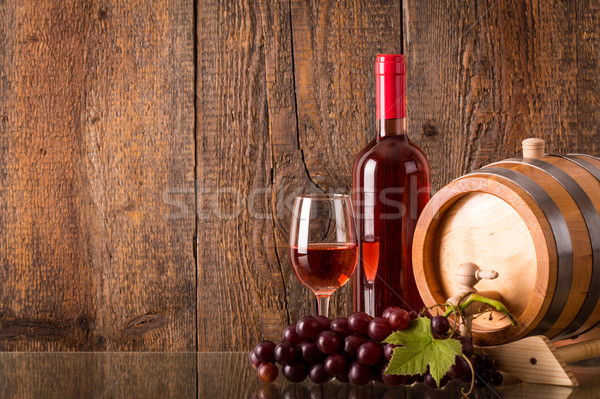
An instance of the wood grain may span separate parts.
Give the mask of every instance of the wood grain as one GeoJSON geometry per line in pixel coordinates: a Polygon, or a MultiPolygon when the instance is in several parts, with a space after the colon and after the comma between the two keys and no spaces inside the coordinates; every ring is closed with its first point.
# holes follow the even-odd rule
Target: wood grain
{"type": "Polygon", "coordinates": [[[288,251],[288,236],[295,196],[308,192],[318,192],[319,190],[308,174],[303,154],[298,141],[297,109],[295,89],[295,75],[293,51],[290,2],[277,2],[270,6],[268,2],[261,2],[261,26],[264,39],[266,93],[267,97],[269,144],[271,151],[271,185],[270,198],[273,239],[273,251],[278,263],[285,288],[287,322],[291,323],[308,314],[316,314],[316,301],[312,292],[301,284],[291,269],[288,251]]]}
{"type": "Polygon", "coordinates": [[[532,191],[526,193],[520,188],[514,188],[518,181],[485,174],[486,168],[455,180],[443,188],[429,203],[424,211],[416,229],[414,253],[415,276],[419,290],[427,307],[463,292],[455,280],[457,266],[464,262],[473,262],[484,270],[494,269],[499,275],[497,279],[479,281],[476,290],[496,290],[517,322],[514,327],[497,311],[473,321],[474,339],[486,345],[495,345],[521,338],[538,329],[542,318],[549,324],[538,332],[551,339],[578,335],[594,327],[600,321],[598,315],[590,309],[583,311],[582,306],[590,294],[592,310],[600,305],[594,295],[594,286],[591,281],[593,268],[592,244],[596,238],[591,215],[598,212],[598,201],[600,197],[600,184],[589,171],[566,159],[554,156],[542,156],[541,161],[555,168],[547,173],[524,160],[506,160],[492,164],[493,168],[502,168],[516,172],[536,183],[551,200],[564,223],[566,238],[570,244],[567,254],[573,259],[566,276],[571,280],[567,286],[552,282],[565,266],[559,260],[561,253],[557,248],[560,242],[560,229],[548,227],[552,220],[548,209],[544,210],[542,196],[532,191]],[[556,301],[561,295],[563,299],[553,317],[546,313],[549,300],[556,301]],[[582,191],[578,192],[567,185],[568,179],[582,191]],[[545,211],[540,215],[538,207],[545,211]],[[581,313],[582,320],[575,318],[581,313]]]}
{"type": "MultiPolygon", "coordinates": [[[[444,287],[452,289],[451,285],[441,283],[438,277],[440,273],[439,263],[449,266],[448,262],[439,262],[442,254],[447,258],[452,254],[452,248],[446,248],[440,252],[441,238],[437,233],[438,228],[444,221],[446,214],[452,215],[452,206],[469,205],[469,200],[458,202],[466,193],[483,192],[494,196],[502,200],[516,211],[529,231],[530,239],[534,247],[534,265],[530,263],[531,250],[519,248],[520,243],[504,251],[507,255],[515,255],[515,263],[504,263],[507,267],[516,264],[523,269],[520,278],[536,278],[532,287],[511,279],[498,278],[498,286],[494,286],[495,281],[479,282],[484,290],[495,290],[510,303],[516,301],[513,289],[531,289],[530,293],[521,293],[521,298],[525,307],[520,307],[515,315],[517,326],[511,326],[497,314],[493,315],[493,320],[488,320],[489,313],[474,320],[473,329],[479,342],[493,338],[493,344],[509,341],[527,334],[541,321],[551,302],[553,290],[557,280],[557,266],[556,247],[552,231],[544,213],[527,193],[517,185],[505,180],[485,175],[469,175],[456,180],[447,185],[434,196],[425,208],[415,230],[413,254],[413,264],[416,282],[425,304],[429,306],[438,303],[443,303],[456,292],[446,292],[444,287]]],[[[496,267],[496,259],[503,258],[502,254],[498,254],[500,241],[497,241],[496,232],[491,235],[488,231],[488,236],[471,239],[477,244],[482,246],[482,253],[471,253],[477,257],[473,260],[484,270],[496,267]]],[[[469,258],[461,258],[461,254],[458,250],[454,256],[462,262],[469,261],[469,258]]],[[[504,260],[499,263],[499,272],[503,273],[504,260]]],[[[451,236],[447,230],[444,238],[447,243],[451,236]]],[[[484,206],[481,212],[485,213],[489,211],[484,206]]],[[[505,230],[507,226],[497,226],[505,230]]],[[[470,230],[462,230],[468,235],[470,230]]],[[[508,240],[513,238],[508,234],[508,240]]],[[[505,241],[503,245],[511,244],[505,241]]]]}
{"type": "Polygon", "coordinates": [[[196,169],[198,189],[198,350],[213,350],[249,348],[262,339],[278,339],[287,320],[286,292],[275,246],[272,216],[273,200],[271,196],[273,173],[271,146],[269,140],[269,117],[267,103],[264,42],[262,16],[257,4],[250,1],[231,2],[208,1],[198,3],[197,96],[197,165],[196,169]]]}
{"type": "MultiPolygon", "coordinates": [[[[462,291],[456,279],[457,268],[464,262],[473,262],[483,270],[495,270],[499,275],[495,280],[480,280],[476,286],[477,291],[495,290],[501,295],[500,301],[509,308],[514,318],[520,317],[524,312],[539,283],[537,278],[538,260],[531,232],[519,214],[511,205],[494,195],[481,192],[474,192],[464,196],[454,203],[440,219],[440,223],[436,230],[435,249],[432,248],[438,259],[435,266],[437,278],[444,293],[456,294],[462,291]]],[[[492,322],[486,321],[486,327],[511,324],[508,319],[499,316],[492,322]]]]}
{"type": "MultiPolygon", "coordinates": [[[[91,205],[89,213],[91,258],[96,286],[97,331],[106,336],[106,349],[125,350],[195,350],[195,286],[194,241],[195,223],[192,209],[180,217],[171,218],[176,209],[164,201],[166,191],[187,185],[194,169],[194,133],[193,10],[190,5],[156,4],[152,2],[116,2],[106,2],[95,11],[96,18],[87,31],[85,59],[86,72],[83,90],[82,134],[85,154],[85,177],[89,186],[91,205]]],[[[174,200],[194,202],[192,197],[179,198],[174,195],[174,200]]]]}
{"type": "Polygon", "coordinates": [[[85,69],[82,60],[85,44],[82,36],[92,10],[80,3],[66,2],[62,7],[50,1],[22,5],[21,9],[7,2],[0,4],[1,77],[0,90],[3,99],[0,103],[0,152],[2,156],[0,167],[0,229],[2,236],[0,245],[0,348],[41,350],[90,349],[94,346],[89,326],[96,317],[93,268],[89,261],[85,222],[86,190],[81,177],[82,151],[80,117],[82,110],[81,91],[82,77],[85,69]],[[67,23],[72,15],[74,23],[67,23]]]}
{"type": "Polygon", "coordinates": [[[0,242],[0,296],[1,308],[0,349],[84,349],[91,350],[146,349],[195,350],[195,315],[194,212],[176,221],[164,218],[173,211],[163,200],[162,191],[185,184],[185,177],[194,170],[192,9],[181,6],[157,5],[150,2],[105,2],[101,5],[45,1],[22,4],[2,3],[2,34],[3,96],[0,141],[3,155],[0,207],[3,238],[0,242]]]}
{"type": "Polygon", "coordinates": [[[408,1],[405,12],[405,25],[409,127],[411,132],[422,132],[428,136],[413,136],[429,157],[436,160],[432,165],[432,184],[437,190],[454,178],[493,161],[509,157],[518,151],[522,140],[527,137],[539,137],[546,140],[548,152],[576,152],[596,154],[600,153],[600,136],[598,130],[600,93],[596,84],[589,82],[590,68],[598,68],[598,53],[590,53],[598,47],[598,5],[590,3],[565,3],[554,1],[541,4],[532,1],[492,0],[455,3],[439,1],[408,1]]]}
{"type": "Polygon", "coordinates": [[[486,347],[485,351],[493,356],[499,370],[505,371],[523,380],[531,383],[570,386],[575,386],[579,384],[556,349],[546,337],[542,336],[533,336],[503,345],[486,347]]]}
{"type": "MultiPolygon", "coordinates": [[[[413,1],[211,0],[186,3],[112,0],[96,2],[30,1],[0,3],[0,315],[0,350],[246,350],[262,339],[277,339],[284,325],[316,310],[312,294],[298,282],[290,269],[287,252],[288,226],[293,198],[302,191],[350,191],[353,158],[374,135],[374,56],[404,51],[407,60],[409,135],[432,160],[432,181],[436,189],[470,170],[515,153],[522,139],[531,135],[546,139],[548,152],[600,153],[600,89],[596,83],[600,65],[600,6],[594,1],[540,3],[530,0],[413,1]]],[[[351,289],[349,284],[334,295],[330,313],[344,316],[350,311],[351,289]]]]}

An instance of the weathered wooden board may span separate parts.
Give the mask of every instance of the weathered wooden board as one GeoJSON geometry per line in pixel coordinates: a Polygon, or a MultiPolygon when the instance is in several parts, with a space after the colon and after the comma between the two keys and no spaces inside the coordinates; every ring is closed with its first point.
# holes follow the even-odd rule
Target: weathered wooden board
{"type": "Polygon", "coordinates": [[[204,1],[198,3],[197,93],[196,102],[197,155],[198,259],[198,350],[231,350],[251,347],[260,339],[277,339],[287,320],[286,294],[281,268],[278,262],[273,231],[271,190],[273,175],[272,154],[269,135],[269,119],[265,67],[265,38],[262,31],[262,17],[258,4],[251,1],[204,1]]]}
{"type": "MultiPolygon", "coordinates": [[[[377,53],[404,51],[407,58],[409,134],[431,159],[434,188],[487,163],[514,155],[525,136],[542,136],[552,152],[600,153],[600,89],[596,82],[600,66],[600,4],[591,0],[571,3],[501,0],[368,2],[211,0],[185,3],[112,0],[94,4],[45,0],[0,3],[0,338],[0,349],[55,350],[210,350],[247,349],[261,339],[277,339],[284,325],[316,310],[312,294],[297,281],[289,266],[287,236],[292,201],[300,191],[349,191],[354,155],[375,135],[373,59],[377,53]]],[[[334,295],[331,314],[340,315],[350,312],[350,284],[334,295]]]]}
{"type": "Polygon", "coordinates": [[[600,138],[598,127],[600,119],[600,92],[592,77],[598,70],[599,23],[600,7],[596,2],[549,2],[493,0],[460,2],[446,1],[408,1],[405,8],[405,47],[408,80],[407,91],[410,134],[432,160],[432,180],[434,188],[440,188],[452,179],[491,162],[517,155],[523,138],[536,137],[545,138],[548,152],[579,152],[600,155],[600,138]]]}
{"type": "Polygon", "coordinates": [[[191,4],[159,3],[148,1],[122,2],[103,2],[94,12],[95,18],[86,30],[85,75],[82,91],[81,131],[84,154],[84,176],[91,202],[88,210],[91,260],[96,287],[97,335],[106,336],[106,349],[191,350],[196,349],[196,269],[194,259],[194,245],[195,221],[193,209],[193,195],[176,193],[179,188],[193,187],[194,159],[194,85],[193,8],[191,4]],[[189,204],[188,212],[171,205],[169,201],[180,201],[189,204]]]}
{"type": "Polygon", "coordinates": [[[86,220],[87,195],[81,166],[84,161],[81,137],[82,85],[85,68],[82,58],[85,50],[84,32],[91,16],[91,10],[78,2],[67,2],[62,6],[50,1],[21,4],[5,2],[0,3],[0,58],[0,91],[2,98],[0,105],[0,235],[0,348],[41,350],[90,349],[95,345],[88,326],[96,318],[94,269],[89,260],[86,220]]]}
{"type": "Polygon", "coordinates": [[[1,102],[0,147],[2,152],[0,206],[1,233],[0,254],[0,348],[36,350],[195,349],[196,275],[193,252],[195,224],[193,210],[180,219],[168,219],[174,208],[163,200],[163,191],[194,183],[193,9],[189,6],[146,2],[103,2],[99,6],[76,2],[37,1],[1,3],[1,102]]]}

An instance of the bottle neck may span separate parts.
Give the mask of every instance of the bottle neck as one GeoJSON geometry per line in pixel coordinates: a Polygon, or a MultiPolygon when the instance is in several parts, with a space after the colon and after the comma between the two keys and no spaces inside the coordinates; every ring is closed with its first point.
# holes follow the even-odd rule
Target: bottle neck
{"type": "Polygon", "coordinates": [[[403,72],[403,63],[388,63],[386,64],[379,64],[376,73],[376,107],[377,129],[379,138],[393,136],[406,136],[406,86],[405,75],[402,73],[398,73],[398,68],[403,72]]]}
{"type": "Polygon", "coordinates": [[[378,134],[378,138],[393,136],[400,136],[408,139],[407,135],[406,122],[406,118],[401,118],[397,119],[376,119],[376,126],[378,134]]]}
{"type": "Polygon", "coordinates": [[[386,55],[378,55],[375,66],[376,90],[376,111],[378,138],[394,136],[399,137],[406,137],[406,68],[403,56],[398,54],[390,54],[386,55]]]}

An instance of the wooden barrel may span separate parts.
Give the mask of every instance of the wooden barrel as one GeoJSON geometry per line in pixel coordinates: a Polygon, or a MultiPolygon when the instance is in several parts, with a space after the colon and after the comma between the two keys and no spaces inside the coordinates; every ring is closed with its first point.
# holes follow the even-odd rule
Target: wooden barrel
{"type": "Polygon", "coordinates": [[[524,157],[504,160],[487,166],[455,180],[434,195],[420,217],[415,233],[413,251],[413,266],[418,289],[427,306],[444,302],[459,290],[454,271],[462,262],[473,262],[484,270],[495,270],[500,274],[496,280],[481,280],[475,288],[480,291],[496,291],[517,321],[514,327],[501,313],[486,311],[473,320],[474,338],[483,345],[493,345],[513,341],[528,335],[545,335],[551,339],[562,339],[583,333],[600,322],[600,159],[587,155],[545,155],[524,151],[524,157]]]}

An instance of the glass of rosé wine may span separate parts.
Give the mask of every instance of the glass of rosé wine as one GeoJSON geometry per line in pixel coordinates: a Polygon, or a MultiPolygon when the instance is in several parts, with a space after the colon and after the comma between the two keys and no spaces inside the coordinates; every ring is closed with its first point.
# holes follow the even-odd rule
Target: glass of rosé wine
{"type": "Polygon", "coordinates": [[[290,230],[289,251],[292,267],[295,274],[302,283],[313,291],[317,299],[319,315],[328,316],[329,299],[335,290],[347,283],[356,267],[358,255],[358,251],[352,207],[349,196],[341,194],[313,194],[298,196],[295,200],[290,230]]]}

